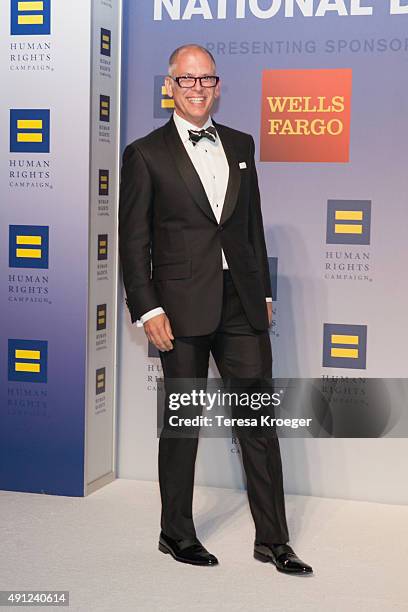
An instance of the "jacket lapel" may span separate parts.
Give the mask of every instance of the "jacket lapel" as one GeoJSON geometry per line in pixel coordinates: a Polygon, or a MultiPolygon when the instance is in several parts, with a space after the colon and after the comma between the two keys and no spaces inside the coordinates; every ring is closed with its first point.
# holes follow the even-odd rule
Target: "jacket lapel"
{"type": "Polygon", "coordinates": [[[225,198],[220,221],[220,224],[224,224],[232,214],[236,206],[240,188],[241,178],[238,161],[235,153],[233,143],[226,129],[225,130],[213,120],[215,126],[222,143],[227,159],[229,166],[229,176],[225,198]]]}
{"type": "Polygon", "coordinates": [[[218,224],[208,199],[204,188],[192,162],[180,138],[172,117],[167,125],[168,128],[165,133],[165,139],[171,155],[175,162],[180,174],[184,181],[192,197],[201,209],[214,223],[218,224]]]}
{"type": "MultiPolygon", "coordinates": [[[[172,117],[167,125],[167,129],[165,133],[165,138],[167,145],[179,171],[192,197],[201,209],[214,223],[218,224],[199,176],[180,138],[172,117]]],[[[227,187],[220,223],[223,224],[233,213],[236,205],[240,187],[241,177],[237,158],[235,154],[233,144],[227,130],[225,130],[213,120],[214,125],[221,140],[225,152],[229,167],[229,177],[227,187]]]]}

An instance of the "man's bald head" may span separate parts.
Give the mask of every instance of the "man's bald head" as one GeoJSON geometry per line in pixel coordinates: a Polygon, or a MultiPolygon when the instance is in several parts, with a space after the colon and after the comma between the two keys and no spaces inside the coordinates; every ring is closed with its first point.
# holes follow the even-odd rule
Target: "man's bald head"
{"type": "Polygon", "coordinates": [[[196,44],[187,44],[179,47],[174,50],[170,56],[169,61],[168,74],[174,77],[176,65],[179,58],[181,54],[187,53],[191,51],[198,51],[203,53],[207,55],[213,64],[214,72],[215,74],[216,64],[214,57],[210,51],[204,47],[200,45],[196,44]]]}

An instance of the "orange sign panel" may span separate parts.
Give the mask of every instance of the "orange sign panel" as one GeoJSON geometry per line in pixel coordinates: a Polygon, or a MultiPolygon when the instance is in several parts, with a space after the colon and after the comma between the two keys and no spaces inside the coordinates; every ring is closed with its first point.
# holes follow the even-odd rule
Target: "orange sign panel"
{"type": "Polygon", "coordinates": [[[304,70],[267,70],[263,71],[261,122],[261,161],[288,162],[349,162],[351,92],[352,88],[352,69],[306,69],[304,70]]]}

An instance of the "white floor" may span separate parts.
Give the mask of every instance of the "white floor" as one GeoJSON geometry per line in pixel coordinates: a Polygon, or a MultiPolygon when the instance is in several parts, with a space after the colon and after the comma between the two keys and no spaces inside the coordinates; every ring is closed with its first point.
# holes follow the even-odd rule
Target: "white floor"
{"type": "Polygon", "coordinates": [[[196,486],[194,502],[197,532],[204,545],[219,558],[220,566],[196,567],[178,563],[157,550],[160,502],[157,483],[119,479],[85,499],[0,491],[0,590],[70,590],[70,611],[120,611],[225,610],[276,610],[282,612],[408,611],[408,507],[299,496],[286,496],[287,514],[292,546],[300,557],[312,565],[315,571],[313,576],[301,577],[282,575],[273,566],[254,560],[252,554],[254,532],[245,492],[196,486]]]}

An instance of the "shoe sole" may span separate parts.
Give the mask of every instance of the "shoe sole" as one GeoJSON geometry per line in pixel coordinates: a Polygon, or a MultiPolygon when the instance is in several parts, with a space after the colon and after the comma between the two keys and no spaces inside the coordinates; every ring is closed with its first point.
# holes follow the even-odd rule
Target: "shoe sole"
{"type": "Polygon", "coordinates": [[[270,563],[274,564],[277,570],[278,571],[285,574],[293,574],[300,575],[304,576],[313,574],[313,570],[312,572],[300,570],[284,570],[279,568],[276,564],[272,557],[270,557],[256,551],[254,551],[254,558],[264,563],[270,563]]]}
{"type": "Polygon", "coordinates": [[[174,554],[173,551],[160,542],[159,541],[158,547],[159,551],[160,551],[165,554],[170,554],[176,561],[188,564],[200,566],[214,566],[218,565],[218,561],[217,563],[209,563],[211,564],[186,560],[174,554]]]}

